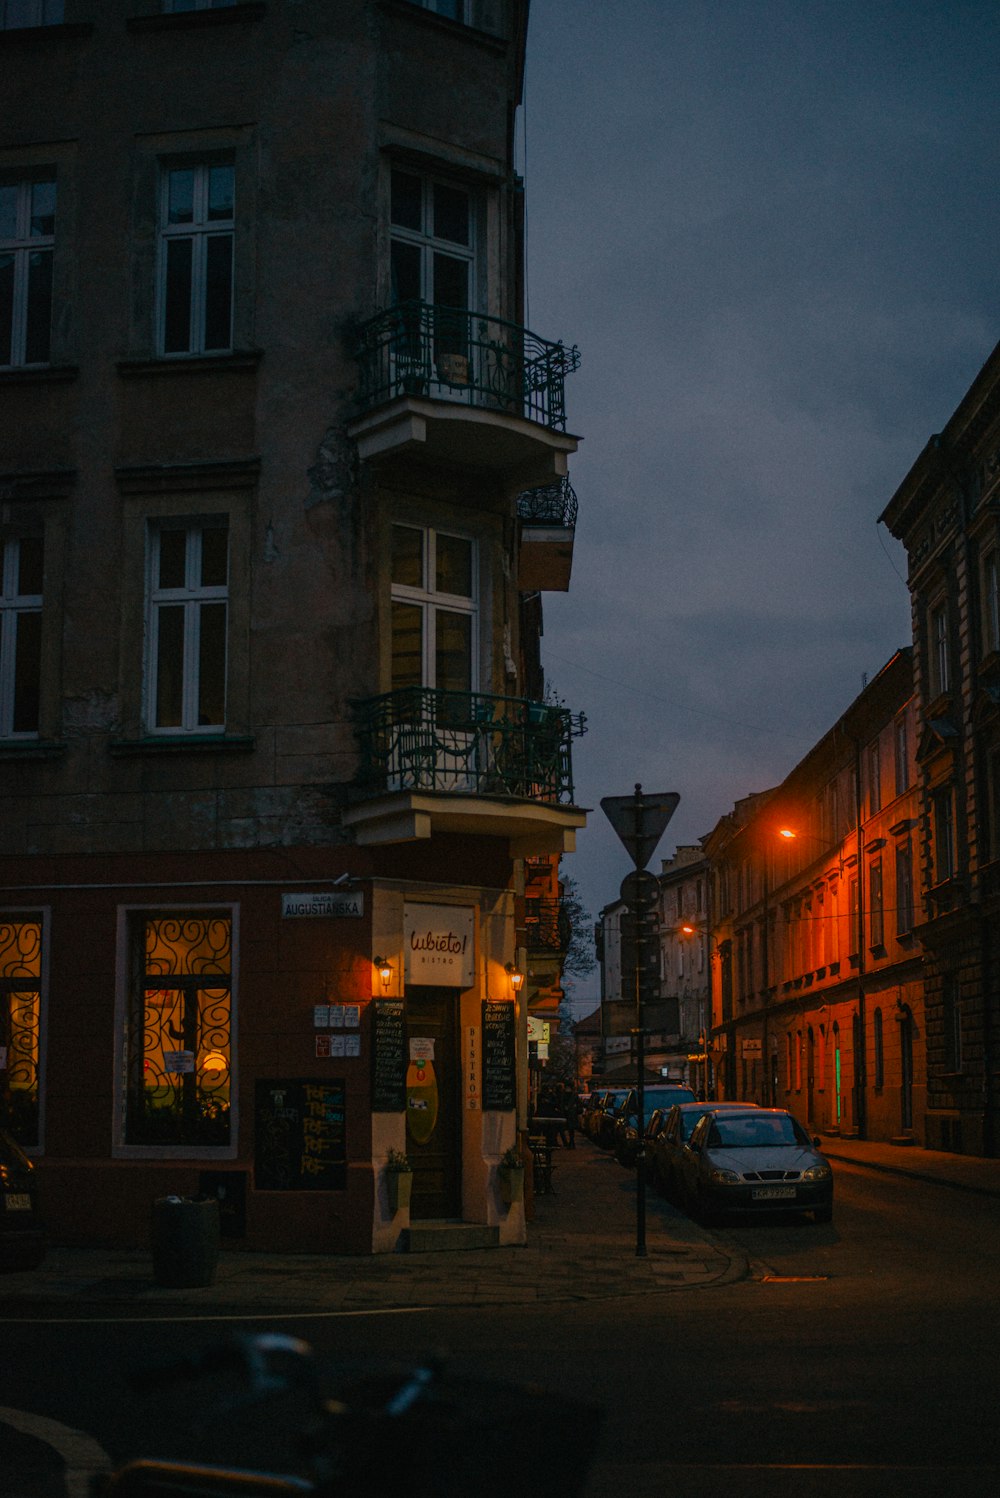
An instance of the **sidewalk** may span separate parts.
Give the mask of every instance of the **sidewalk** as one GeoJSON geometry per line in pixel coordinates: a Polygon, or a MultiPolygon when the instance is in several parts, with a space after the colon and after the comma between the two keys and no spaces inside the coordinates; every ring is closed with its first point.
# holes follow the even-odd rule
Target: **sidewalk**
{"type": "MultiPolygon", "coordinates": [[[[575,1150],[556,1152],[555,1193],[537,1198],[526,1247],[365,1257],[250,1253],[223,1249],[213,1286],[170,1290],[154,1283],[150,1255],[140,1250],[53,1248],[38,1271],[0,1275],[0,1318],[132,1316],[223,1315],[287,1316],[301,1313],[343,1314],[449,1306],[526,1305],[639,1295],[734,1282],[748,1273],[746,1260],[682,1215],[666,1211],[652,1195],[648,1202],[645,1257],[636,1256],[635,1174],[618,1166],[613,1158],[581,1140],[575,1150]]],[[[830,1159],[1000,1197],[1000,1162],[828,1136],[822,1144],[830,1159]]]]}

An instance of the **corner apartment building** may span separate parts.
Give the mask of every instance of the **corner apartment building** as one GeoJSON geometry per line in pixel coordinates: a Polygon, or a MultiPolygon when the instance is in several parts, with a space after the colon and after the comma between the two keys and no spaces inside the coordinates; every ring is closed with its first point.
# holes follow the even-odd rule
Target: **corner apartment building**
{"type": "Polygon", "coordinates": [[[558,859],[586,818],[574,804],[571,754],[581,717],[541,699],[541,593],[568,585],[575,506],[566,471],[578,440],[566,430],[565,385],[578,354],[523,328],[523,191],[513,154],[525,52],[528,0],[10,0],[0,11],[5,106],[0,124],[0,1107],[37,1160],[48,1225],[64,1241],[144,1242],[154,1198],[210,1192],[222,1200],[224,1230],[246,1246],[363,1253],[396,1249],[413,1215],[492,1244],[524,1237],[523,1208],[502,1203],[495,1165],[525,1119],[526,1013],[511,976],[524,968],[523,859],[558,859]],[[389,1150],[405,1151],[415,1168],[411,1210],[391,1210],[384,1169],[389,1150]]]}
{"type": "Polygon", "coordinates": [[[1000,347],[990,357],[942,431],[930,439],[880,518],[907,549],[917,698],[920,805],[918,935],[925,953],[928,1088],[927,1143],[932,1148],[995,1156],[1000,1142],[1000,835],[1000,347]]]}
{"type": "Polygon", "coordinates": [[[779,787],[741,802],[704,841],[712,872],[713,993],[712,1046],[721,1097],[789,1107],[810,1129],[902,1142],[926,1143],[926,1038],[916,873],[921,833],[911,649],[899,651],[779,787]]]}

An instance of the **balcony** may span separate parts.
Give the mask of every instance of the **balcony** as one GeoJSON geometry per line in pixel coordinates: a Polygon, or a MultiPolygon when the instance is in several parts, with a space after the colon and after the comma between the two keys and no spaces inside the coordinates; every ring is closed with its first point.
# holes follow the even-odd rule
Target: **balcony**
{"type": "Polygon", "coordinates": [[[356,704],[360,761],[353,802],[344,816],[362,844],[409,841],[444,832],[508,838],[513,856],[573,850],[576,829],[585,824],[585,813],[574,806],[570,742],[585,731],[585,719],[562,707],[485,694],[405,688],[356,704]]]}
{"type": "Polygon", "coordinates": [[[560,898],[525,898],[525,939],[529,953],[562,956],[567,952],[571,935],[571,927],[564,901],[560,898]]]}
{"type": "Polygon", "coordinates": [[[521,524],[518,585],[522,592],[551,591],[569,591],[578,503],[577,497],[567,477],[557,482],[523,491],[518,498],[517,511],[521,524]]]}
{"type": "Polygon", "coordinates": [[[362,414],[347,428],[363,460],[385,463],[400,458],[474,469],[501,480],[510,490],[552,482],[565,476],[567,456],[577,449],[577,439],[565,431],[565,377],[579,366],[579,350],[543,340],[524,328],[474,311],[409,301],[382,312],[358,328],[359,388],[357,402],[362,414]]]}

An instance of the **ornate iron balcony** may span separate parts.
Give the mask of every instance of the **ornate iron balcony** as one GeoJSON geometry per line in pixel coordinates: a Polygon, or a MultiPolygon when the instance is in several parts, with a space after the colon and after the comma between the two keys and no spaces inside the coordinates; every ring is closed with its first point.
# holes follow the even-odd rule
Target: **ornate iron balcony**
{"type": "Polygon", "coordinates": [[[517,505],[518,516],[526,525],[550,526],[572,528],[576,525],[578,510],[578,499],[567,476],[560,481],[524,491],[518,496],[517,505]]]}
{"type": "Polygon", "coordinates": [[[564,376],[580,366],[578,348],[545,341],[522,327],[471,310],[406,301],[378,314],[358,328],[358,355],[361,377],[358,402],[366,411],[406,394],[427,396],[519,416],[557,430],[565,430],[564,376]]]}
{"type": "Polygon", "coordinates": [[[568,948],[571,936],[570,920],[564,902],[561,898],[528,898],[525,902],[525,921],[526,943],[529,950],[557,953],[564,953],[568,948]]]}
{"type": "Polygon", "coordinates": [[[521,699],[413,687],[401,689],[355,704],[361,753],[358,785],[371,795],[408,789],[573,804],[573,789],[570,742],[586,730],[583,714],[573,715],[566,708],[521,699]]]}

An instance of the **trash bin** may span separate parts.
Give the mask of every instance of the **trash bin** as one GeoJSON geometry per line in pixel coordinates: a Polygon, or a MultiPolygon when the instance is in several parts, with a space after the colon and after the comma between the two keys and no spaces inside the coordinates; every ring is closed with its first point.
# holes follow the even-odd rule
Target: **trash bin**
{"type": "Polygon", "coordinates": [[[174,1288],[190,1288],[211,1285],[214,1281],[219,1249],[220,1217],[218,1200],[212,1199],[194,1200],[171,1196],[154,1200],[152,1215],[152,1248],[154,1277],[158,1285],[174,1288]]]}

